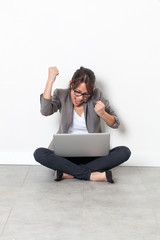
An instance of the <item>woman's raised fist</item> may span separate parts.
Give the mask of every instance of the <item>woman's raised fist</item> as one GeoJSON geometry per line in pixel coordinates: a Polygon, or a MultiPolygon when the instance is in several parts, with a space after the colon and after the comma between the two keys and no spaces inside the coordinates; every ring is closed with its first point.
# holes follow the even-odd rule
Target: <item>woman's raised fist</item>
{"type": "Polygon", "coordinates": [[[49,81],[53,81],[54,82],[56,78],[56,77],[59,73],[58,69],[56,68],[58,67],[49,67],[48,70],[48,79],[49,81]]]}

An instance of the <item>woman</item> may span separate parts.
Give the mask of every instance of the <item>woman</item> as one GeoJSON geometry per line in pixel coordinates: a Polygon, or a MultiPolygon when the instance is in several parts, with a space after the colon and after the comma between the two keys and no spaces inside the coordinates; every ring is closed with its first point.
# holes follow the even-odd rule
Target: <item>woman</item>
{"type": "MultiPolygon", "coordinates": [[[[118,128],[120,123],[118,117],[109,105],[109,101],[104,98],[101,91],[97,88],[95,88],[95,74],[89,69],[82,67],[75,72],[69,84],[69,89],[55,89],[53,96],[51,96],[52,88],[54,82],[59,72],[56,67],[48,67],[48,78],[44,93],[40,95],[41,111],[42,115],[48,116],[58,111],[59,110],[61,114],[61,120],[59,129],[57,133],[96,133],[101,132],[100,122],[101,118],[105,121],[107,125],[113,128],[118,128]]],[[[105,181],[113,183],[112,174],[109,170],[121,164],[129,159],[131,153],[128,147],[124,146],[119,146],[110,150],[109,155],[100,157],[85,157],[81,158],[71,157],[61,157],[54,154],[54,142],[52,140],[48,148],[37,148],[33,154],[36,161],[47,167],[57,171],[56,182],[66,178],[75,178],[83,180],[100,181],[105,181]]]]}

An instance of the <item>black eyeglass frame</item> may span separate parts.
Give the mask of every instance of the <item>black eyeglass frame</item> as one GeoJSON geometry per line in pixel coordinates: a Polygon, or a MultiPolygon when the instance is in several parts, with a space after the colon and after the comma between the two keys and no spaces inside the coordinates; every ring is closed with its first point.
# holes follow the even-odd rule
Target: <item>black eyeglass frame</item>
{"type": "Polygon", "coordinates": [[[79,92],[75,90],[72,91],[74,91],[74,95],[78,97],[83,96],[84,99],[88,99],[91,95],[90,94],[82,93],[79,92]]]}

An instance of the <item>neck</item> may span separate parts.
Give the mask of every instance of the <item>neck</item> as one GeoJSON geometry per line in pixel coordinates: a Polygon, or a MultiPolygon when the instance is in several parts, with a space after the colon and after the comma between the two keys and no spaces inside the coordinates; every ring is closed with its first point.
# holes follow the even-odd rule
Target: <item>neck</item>
{"type": "Polygon", "coordinates": [[[81,109],[83,108],[83,104],[79,106],[75,106],[74,104],[74,109],[78,109],[76,108],[81,109]]]}

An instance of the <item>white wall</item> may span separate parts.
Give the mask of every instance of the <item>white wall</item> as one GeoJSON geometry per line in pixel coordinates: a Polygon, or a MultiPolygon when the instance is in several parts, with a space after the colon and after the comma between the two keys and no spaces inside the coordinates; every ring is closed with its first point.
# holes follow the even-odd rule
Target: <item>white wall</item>
{"type": "Polygon", "coordinates": [[[159,143],[160,129],[159,125],[160,115],[158,104],[160,100],[159,88],[160,72],[160,0],[137,0],[133,1],[123,0],[83,0],[79,1],[73,0],[61,0],[57,1],[49,0],[30,0],[24,1],[20,0],[0,1],[0,68],[0,109],[1,113],[0,122],[0,163],[35,164],[33,153],[37,147],[48,147],[53,135],[58,129],[59,113],[46,117],[40,114],[40,95],[44,90],[49,66],[57,66],[60,72],[55,83],[54,88],[68,87],[68,83],[76,69],[82,66],[92,69],[97,77],[97,86],[103,88],[104,96],[110,100],[110,104],[115,110],[121,121],[121,127],[116,130],[106,128],[111,134],[111,146],[126,145],[132,150],[132,158],[124,165],[133,165],[160,166],[160,152],[159,143]]]}

